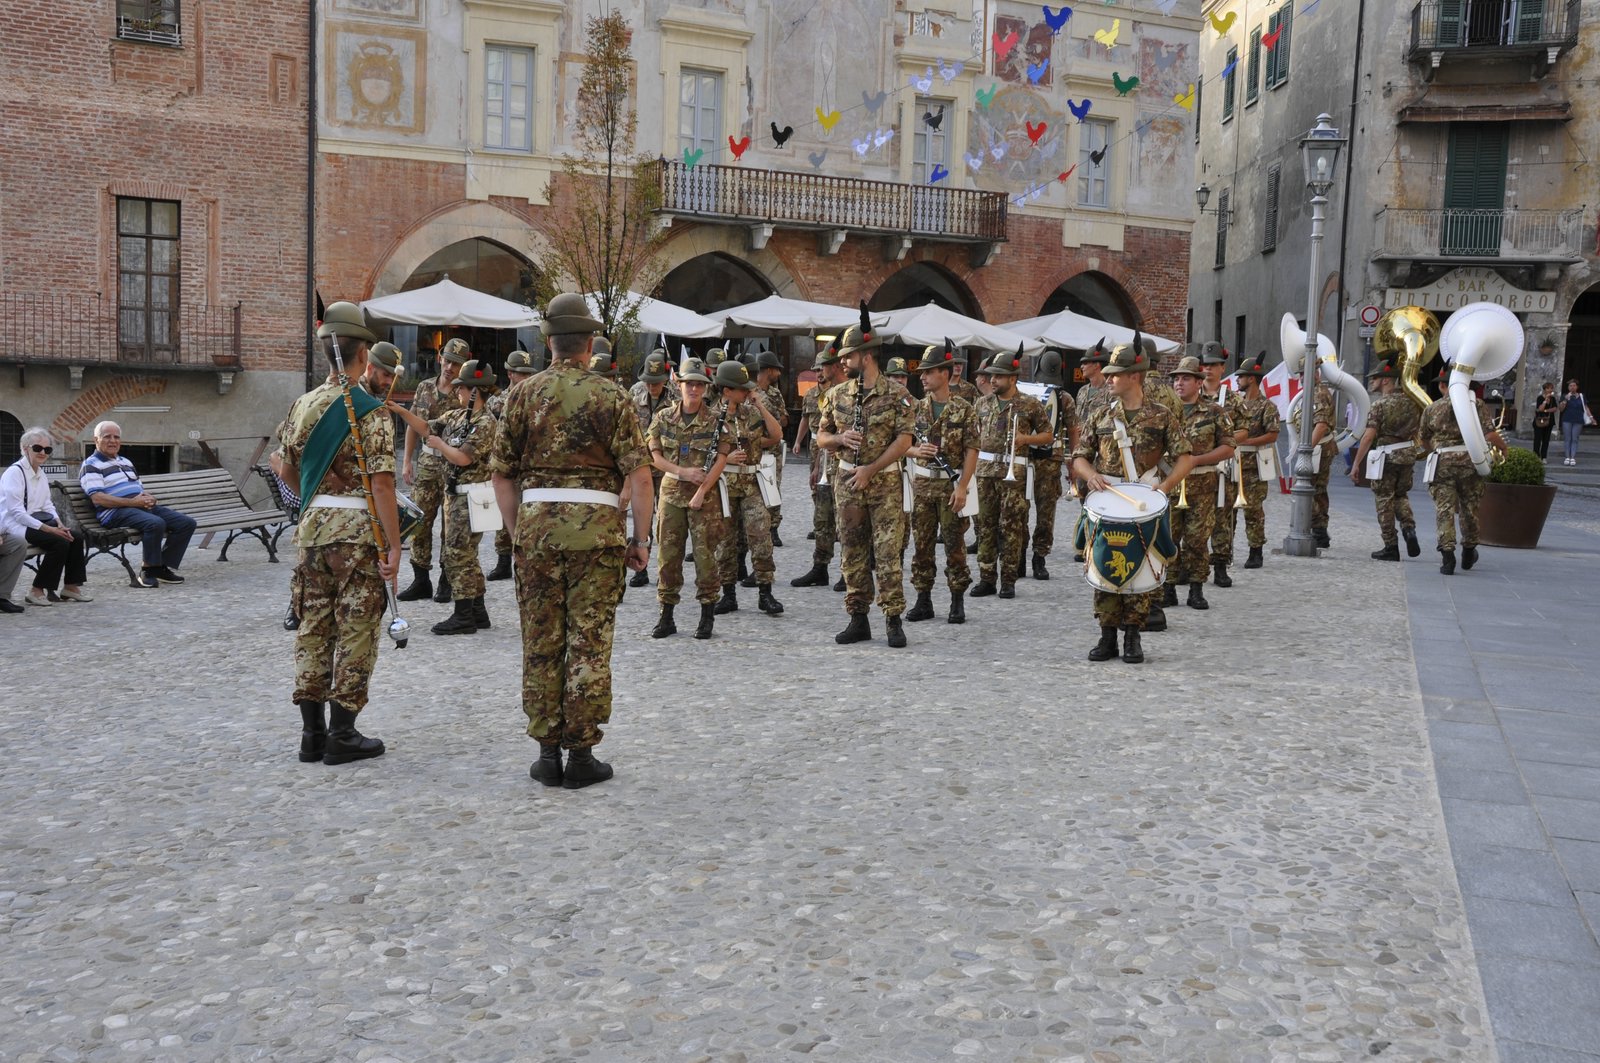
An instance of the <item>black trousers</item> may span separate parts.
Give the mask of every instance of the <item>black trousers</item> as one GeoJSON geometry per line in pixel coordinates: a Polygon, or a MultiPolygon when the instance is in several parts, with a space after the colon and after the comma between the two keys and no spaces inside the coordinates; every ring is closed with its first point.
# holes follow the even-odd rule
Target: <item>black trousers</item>
{"type": "Polygon", "coordinates": [[[44,529],[27,529],[25,537],[29,544],[40,548],[45,552],[37,560],[37,571],[32,586],[42,590],[57,590],[65,572],[65,585],[78,586],[86,581],[86,557],[83,537],[75,536],[70,542],[44,529]]]}
{"type": "Polygon", "coordinates": [[[1542,428],[1535,426],[1533,430],[1534,444],[1534,450],[1537,456],[1542,459],[1547,458],[1553,427],[1553,426],[1542,428]]]}

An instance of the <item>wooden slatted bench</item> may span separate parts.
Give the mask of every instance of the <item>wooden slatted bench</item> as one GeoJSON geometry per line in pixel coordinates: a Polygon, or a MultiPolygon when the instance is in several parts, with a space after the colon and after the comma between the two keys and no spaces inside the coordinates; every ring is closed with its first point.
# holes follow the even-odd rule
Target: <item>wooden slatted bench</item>
{"type": "Polygon", "coordinates": [[[299,523],[301,507],[297,497],[290,492],[286,491],[283,483],[266,463],[252,465],[250,470],[260,476],[267,486],[271,499],[285,518],[273,534],[274,547],[283,533],[299,523]]]}
{"type": "MultiPolygon", "coordinates": [[[[270,563],[278,561],[274,537],[266,530],[284,524],[286,517],[281,509],[261,510],[251,508],[226,469],[212,468],[139,477],[144,487],[163,505],[188,515],[196,521],[196,534],[225,531],[229,533],[217,559],[226,562],[228,548],[236,537],[247,535],[257,537],[268,550],[270,563]]],[[[141,543],[140,533],[129,527],[106,527],[100,523],[96,509],[76,480],[57,480],[51,486],[57,491],[58,509],[71,523],[75,532],[83,533],[89,558],[104,553],[117,558],[127,572],[132,585],[138,586],[138,574],[124,552],[129,544],[141,543]]]]}

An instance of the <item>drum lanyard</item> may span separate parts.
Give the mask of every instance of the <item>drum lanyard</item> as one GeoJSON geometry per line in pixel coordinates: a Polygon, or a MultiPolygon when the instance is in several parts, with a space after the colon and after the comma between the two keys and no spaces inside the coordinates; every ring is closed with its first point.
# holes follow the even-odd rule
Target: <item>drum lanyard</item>
{"type": "MultiPolygon", "coordinates": [[[[1122,417],[1113,415],[1113,433],[1121,455],[1125,477],[1129,481],[1137,481],[1139,477],[1132,450],[1131,441],[1126,424],[1122,417]]],[[[1118,410],[1122,409],[1119,401],[1118,410]]]]}

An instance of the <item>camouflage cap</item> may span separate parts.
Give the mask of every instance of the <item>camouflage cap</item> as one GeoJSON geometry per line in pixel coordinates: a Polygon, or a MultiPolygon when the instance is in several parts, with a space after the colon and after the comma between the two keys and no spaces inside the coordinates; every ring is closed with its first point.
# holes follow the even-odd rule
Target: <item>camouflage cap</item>
{"type": "Polygon", "coordinates": [[[1200,359],[1194,356],[1189,356],[1180,360],[1177,366],[1168,373],[1169,376],[1185,375],[1200,378],[1204,378],[1204,371],[1201,366],[1200,359]]]}
{"type": "Polygon", "coordinates": [[[497,385],[493,368],[478,360],[470,360],[463,364],[460,371],[453,382],[452,387],[469,387],[484,390],[492,389],[497,385]]]}
{"type": "Polygon", "coordinates": [[[775,352],[764,350],[757,354],[756,365],[757,370],[774,369],[781,371],[783,367],[783,362],[775,352]]]}
{"type": "Polygon", "coordinates": [[[458,365],[464,365],[471,357],[470,347],[464,339],[457,337],[447,341],[441,351],[441,356],[446,360],[458,365]]]}
{"type": "Polygon", "coordinates": [[[1200,364],[1207,366],[1221,364],[1226,364],[1229,359],[1229,353],[1220,341],[1208,341],[1202,344],[1199,359],[1200,364]]]}
{"type": "Polygon", "coordinates": [[[513,374],[531,374],[536,371],[532,357],[527,351],[517,350],[510,353],[507,357],[505,365],[507,372],[513,374]]]}
{"type": "Polygon", "coordinates": [[[1236,371],[1236,375],[1243,376],[1264,377],[1267,372],[1265,365],[1266,352],[1262,351],[1254,359],[1242,359],[1240,365],[1236,371]]]}
{"type": "Polygon", "coordinates": [[[1015,376],[1019,374],[1022,363],[1022,347],[1020,343],[1016,353],[998,352],[990,359],[986,371],[992,375],[1009,376],[1015,376]]]}
{"type": "Polygon", "coordinates": [[[735,360],[726,360],[717,366],[714,378],[714,382],[719,388],[750,389],[752,385],[748,371],[744,365],[735,360]]]}
{"type": "Polygon", "coordinates": [[[658,348],[649,355],[645,361],[639,378],[646,383],[663,383],[669,380],[668,360],[666,350],[658,348]]]}
{"type": "Polygon", "coordinates": [[[376,336],[368,325],[364,311],[357,304],[347,301],[338,301],[325,308],[322,321],[317,330],[317,338],[326,338],[330,336],[363,340],[369,343],[376,342],[376,336]]]}
{"type": "Polygon", "coordinates": [[[678,373],[679,382],[691,382],[705,384],[710,383],[705,364],[700,358],[688,357],[683,360],[678,373]]]}
{"type": "Polygon", "coordinates": [[[594,373],[609,378],[615,378],[617,374],[617,366],[612,355],[608,353],[597,353],[590,356],[589,370],[594,373]]]}
{"type": "Polygon", "coordinates": [[[1058,350],[1052,349],[1046,351],[1041,358],[1036,371],[1034,375],[1036,382],[1057,387],[1064,386],[1064,365],[1062,353],[1058,350]]]}
{"type": "Polygon", "coordinates": [[[370,348],[368,354],[369,363],[377,366],[391,373],[398,371],[402,361],[402,352],[394,345],[385,341],[380,341],[370,348]]]}
{"type": "Polygon", "coordinates": [[[546,307],[540,327],[542,335],[549,336],[599,333],[602,329],[602,323],[594,318],[584,297],[575,293],[563,293],[552,298],[546,307]]]}
{"type": "Polygon", "coordinates": [[[901,357],[894,357],[889,359],[886,367],[884,371],[887,376],[909,377],[909,370],[907,369],[906,360],[901,357]]]}

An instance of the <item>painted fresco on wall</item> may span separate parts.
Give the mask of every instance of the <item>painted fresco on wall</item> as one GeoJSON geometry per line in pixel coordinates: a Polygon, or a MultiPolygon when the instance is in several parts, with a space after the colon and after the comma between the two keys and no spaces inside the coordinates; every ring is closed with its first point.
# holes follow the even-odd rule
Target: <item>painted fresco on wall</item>
{"type": "Polygon", "coordinates": [[[1005,86],[996,91],[988,107],[974,111],[970,118],[968,146],[960,168],[973,186],[985,190],[1014,192],[1051,180],[1068,167],[1066,136],[1070,119],[1044,95],[1023,86],[1005,86]]]}
{"type": "Polygon", "coordinates": [[[333,6],[336,12],[342,12],[365,18],[374,17],[417,24],[422,22],[425,13],[423,0],[333,0],[333,6]]]}
{"type": "MultiPolygon", "coordinates": [[[[994,75],[1003,81],[1015,84],[1031,84],[1046,90],[1052,86],[1056,75],[1053,48],[1056,37],[1045,22],[1012,15],[997,14],[994,20],[995,41],[991,42],[994,75]]],[[[1031,8],[1036,14],[1040,8],[1031,8]]]]}
{"type": "Polygon", "coordinates": [[[1189,45],[1185,43],[1175,44],[1149,37],[1142,37],[1139,42],[1138,71],[1141,92],[1146,92],[1162,100],[1170,100],[1175,95],[1184,92],[1195,80],[1195,65],[1191,59],[1189,45]]]}
{"type": "Polygon", "coordinates": [[[425,125],[425,36],[424,31],[352,24],[332,24],[329,29],[327,89],[329,121],[362,129],[403,133],[420,133],[425,125]]]}

